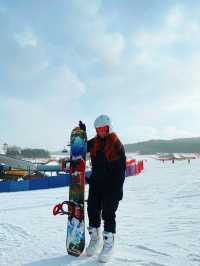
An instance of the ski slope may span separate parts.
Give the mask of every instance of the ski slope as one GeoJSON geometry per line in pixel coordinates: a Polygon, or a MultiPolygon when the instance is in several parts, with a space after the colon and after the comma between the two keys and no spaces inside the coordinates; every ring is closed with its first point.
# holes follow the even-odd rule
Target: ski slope
{"type": "MultiPolygon", "coordinates": [[[[146,266],[200,266],[200,192],[200,160],[192,160],[190,164],[185,161],[175,162],[175,164],[168,162],[163,163],[149,158],[145,165],[145,169],[143,173],[137,176],[126,178],[124,189],[124,197],[117,212],[117,229],[115,250],[115,254],[110,262],[105,265],[121,266],[125,265],[146,266]]],[[[88,258],[84,256],[77,258],[67,255],[65,250],[66,224],[66,217],[62,216],[54,217],[52,214],[52,206],[56,203],[65,200],[68,195],[68,188],[53,189],[0,194],[0,266],[16,266],[20,265],[27,266],[64,266],[68,265],[77,266],[89,266],[100,265],[97,261],[97,257],[88,258]]],[[[88,243],[88,234],[86,234],[87,241],[88,243]]]]}

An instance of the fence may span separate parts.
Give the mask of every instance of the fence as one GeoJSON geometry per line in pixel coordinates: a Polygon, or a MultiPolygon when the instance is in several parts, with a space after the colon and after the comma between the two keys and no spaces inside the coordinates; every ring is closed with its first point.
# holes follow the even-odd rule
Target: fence
{"type": "MultiPolygon", "coordinates": [[[[15,181],[1,181],[0,184],[0,193],[3,192],[8,192],[25,191],[30,190],[45,189],[61,187],[65,186],[69,186],[70,180],[70,175],[68,174],[64,174],[60,175],[54,176],[49,177],[37,178],[29,180],[15,181]]],[[[139,174],[143,169],[144,168],[143,161],[136,162],[135,160],[129,160],[131,161],[127,161],[126,167],[126,171],[125,175],[128,176],[133,176],[139,174]]],[[[86,171],[86,176],[90,178],[91,171],[86,171]]]]}

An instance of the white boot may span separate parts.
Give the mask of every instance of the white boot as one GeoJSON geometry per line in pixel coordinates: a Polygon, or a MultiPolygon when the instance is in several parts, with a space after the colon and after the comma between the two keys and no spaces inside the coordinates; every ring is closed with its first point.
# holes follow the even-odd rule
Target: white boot
{"type": "Polygon", "coordinates": [[[100,251],[101,245],[102,243],[100,235],[100,228],[90,227],[88,229],[90,236],[90,241],[88,247],[86,248],[86,252],[87,256],[92,256],[96,254],[100,251]]]}
{"type": "Polygon", "coordinates": [[[104,242],[103,247],[98,259],[99,259],[100,262],[107,262],[109,260],[113,253],[114,245],[114,234],[111,232],[105,232],[104,230],[103,237],[104,242]]]}

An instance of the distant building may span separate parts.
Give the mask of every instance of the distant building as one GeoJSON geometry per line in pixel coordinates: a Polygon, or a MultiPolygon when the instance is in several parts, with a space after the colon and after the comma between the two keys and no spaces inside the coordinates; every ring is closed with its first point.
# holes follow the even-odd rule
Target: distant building
{"type": "Polygon", "coordinates": [[[2,144],[4,145],[0,145],[0,154],[6,154],[8,148],[8,144],[6,143],[2,144]]]}
{"type": "Polygon", "coordinates": [[[4,143],[3,146],[3,153],[6,154],[8,148],[8,144],[6,143],[4,143]]]}

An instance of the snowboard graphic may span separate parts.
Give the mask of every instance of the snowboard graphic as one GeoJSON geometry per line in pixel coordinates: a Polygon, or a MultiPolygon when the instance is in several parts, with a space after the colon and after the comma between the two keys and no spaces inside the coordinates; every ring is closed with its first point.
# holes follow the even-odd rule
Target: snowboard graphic
{"type": "Polygon", "coordinates": [[[66,247],[68,254],[75,256],[79,256],[83,252],[85,245],[85,231],[84,208],[84,199],[85,177],[85,163],[87,148],[87,137],[86,132],[82,130],[78,127],[77,127],[72,130],[70,140],[71,151],[70,156],[70,175],[69,196],[69,200],[55,206],[53,211],[54,215],[59,214],[68,214],[67,229],[66,247]],[[69,206],[68,207],[68,211],[65,210],[65,205],[69,206]]]}

